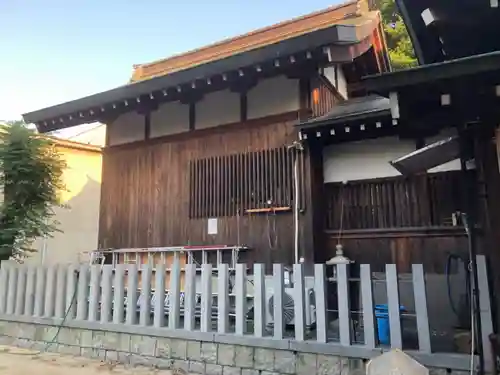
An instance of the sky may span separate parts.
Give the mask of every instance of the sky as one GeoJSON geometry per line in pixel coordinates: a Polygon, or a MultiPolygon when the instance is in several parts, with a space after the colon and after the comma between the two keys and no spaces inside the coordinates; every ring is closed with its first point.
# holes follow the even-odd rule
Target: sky
{"type": "Polygon", "coordinates": [[[230,37],[340,3],[336,0],[189,0],[182,1],[158,0],[0,0],[0,120],[13,120],[21,118],[21,114],[110,89],[127,83],[132,73],[134,64],[145,63],[180,53],[230,37]]]}

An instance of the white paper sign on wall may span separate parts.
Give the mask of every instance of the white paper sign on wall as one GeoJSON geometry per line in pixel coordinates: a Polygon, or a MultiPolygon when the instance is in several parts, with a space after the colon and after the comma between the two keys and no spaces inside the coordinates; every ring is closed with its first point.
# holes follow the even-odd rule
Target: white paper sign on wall
{"type": "Polygon", "coordinates": [[[207,230],[209,235],[216,235],[218,232],[218,223],[217,218],[209,218],[208,221],[208,230],[207,230]]]}

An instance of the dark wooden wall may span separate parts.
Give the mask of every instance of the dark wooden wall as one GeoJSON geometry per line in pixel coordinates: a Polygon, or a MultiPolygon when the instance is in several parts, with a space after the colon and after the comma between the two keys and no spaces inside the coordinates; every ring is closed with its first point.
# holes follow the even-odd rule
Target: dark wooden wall
{"type": "Polygon", "coordinates": [[[317,76],[311,79],[311,108],[313,117],[321,116],[329,112],[340,100],[335,88],[325,77],[321,76],[317,76]]]}
{"type": "Polygon", "coordinates": [[[374,270],[383,271],[386,263],[395,263],[401,272],[410,272],[412,263],[422,263],[428,272],[445,273],[448,254],[457,254],[467,258],[467,238],[461,222],[460,213],[462,209],[464,191],[459,170],[438,173],[426,174],[410,177],[394,177],[357,181],[346,183],[325,183],[324,193],[325,213],[325,228],[329,255],[333,256],[336,244],[343,243],[347,255],[358,262],[371,264],[374,270]]]}
{"type": "Polygon", "coordinates": [[[256,261],[270,264],[274,262],[293,263],[293,216],[291,212],[268,214],[255,214],[238,216],[228,215],[219,218],[217,236],[207,235],[207,218],[190,218],[190,163],[196,160],[281,147],[292,143],[298,137],[293,126],[300,113],[295,112],[233,125],[196,131],[179,135],[121,146],[109,147],[104,150],[99,239],[101,247],[147,247],[180,245],[223,244],[237,245],[239,232],[240,243],[252,247],[244,260],[250,263],[256,261]]]}

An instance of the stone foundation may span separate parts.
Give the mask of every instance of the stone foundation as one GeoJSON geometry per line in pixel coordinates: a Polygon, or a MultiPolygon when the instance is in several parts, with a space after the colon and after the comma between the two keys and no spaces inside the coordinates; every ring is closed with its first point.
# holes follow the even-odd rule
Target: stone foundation
{"type": "MultiPolygon", "coordinates": [[[[195,373],[211,375],[315,375],[332,374],[351,375],[364,374],[367,358],[351,357],[346,349],[346,355],[327,354],[317,343],[301,343],[303,348],[297,347],[287,340],[259,339],[253,338],[254,344],[250,344],[250,339],[233,335],[218,336],[214,333],[206,333],[207,340],[181,337],[182,333],[193,337],[200,332],[170,331],[172,337],[153,335],[152,332],[162,330],[148,327],[117,325],[113,327],[127,327],[120,332],[111,330],[109,325],[90,323],[93,327],[85,328],[73,327],[83,322],[67,322],[71,327],[59,327],[53,324],[18,322],[0,320],[0,342],[4,344],[101,359],[102,360],[140,366],[148,366],[164,369],[179,369],[195,373]],[[139,333],[124,332],[132,328],[139,333]]],[[[431,368],[431,373],[443,375],[451,370],[444,368],[431,368]]],[[[452,369],[454,375],[467,375],[466,369],[452,369]]],[[[381,349],[377,351],[363,357],[371,357],[381,353],[381,349]]],[[[336,344],[321,344],[326,347],[339,348],[336,344]]]]}

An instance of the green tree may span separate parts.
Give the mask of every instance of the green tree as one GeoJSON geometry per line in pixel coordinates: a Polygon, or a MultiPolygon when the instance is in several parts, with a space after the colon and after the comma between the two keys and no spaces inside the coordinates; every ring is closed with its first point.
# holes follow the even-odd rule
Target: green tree
{"type": "Polygon", "coordinates": [[[412,44],[405,25],[398,10],[394,0],[377,0],[377,6],[381,13],[385,31],[387,44],[393,69],[397,70],[412,67],[417,65],[417,61],[412,44]]]}
{"type": "Polygon", "coordinates": [[[57,223],[54,218],[54,208],[60,204],[59,194],[64,188],[62,181],[62,174],[65,167],[65,163],[56,149],[54,142],[49,138],[40,135],[30,129],[21,120],[12,122],[4,122],[0,127],[0,184],[3,189],[3,201],[0,207],[0,260],[12,259],[21,260],[28,256],[30,252],[35,251],[32,246],[35,239],[44,236],[50,236],[57,228],[57,223]]]}

